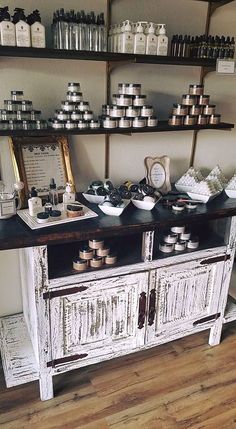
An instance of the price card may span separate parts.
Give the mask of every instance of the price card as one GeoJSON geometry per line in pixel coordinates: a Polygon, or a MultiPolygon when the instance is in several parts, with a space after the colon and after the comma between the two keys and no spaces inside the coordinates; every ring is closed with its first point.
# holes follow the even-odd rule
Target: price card
{"type": "Polygon", "coordinates": [[[220,74],[234,74],[235,72],[235,63],[234,59],[217,59],[217,61],[216,72],[220,74]]]}

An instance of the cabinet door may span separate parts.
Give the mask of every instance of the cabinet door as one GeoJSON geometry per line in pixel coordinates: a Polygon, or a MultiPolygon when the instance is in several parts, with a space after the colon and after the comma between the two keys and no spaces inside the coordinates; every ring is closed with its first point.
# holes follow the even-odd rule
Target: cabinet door
{"type": "Polygon", "coordinates": [[[72,360],[82,358],[88,360],[97,356],[101,357],[105,355],[119,355],[129,351],[135,349],[144,344],[144,339],[145,329],[139,329],[137,325],[143,322],[140,319],[140,312],[143,308],[143,321],[144,323],[146,295],[148,288],[148,273],[140,273],[136,274],[117,277],[75,285],[71,288],[64,289],[51,294],[50,305],[50,311],[52,346],[52,359],[55,364],[72,360]],[[58,293],[64,295],[58,297],[58,293]]]}
{"type": "Polygon", "coordinates": [[[176,332],[183,331],[187,328],[192,327],[194,332],[194,322],[206,317],[217,313],[222,279],[224,262],[213,262],[224,258],[219,257],[211,260],[202,260],[192,261],[188,263],[179,264],[169,267],[152,271],[150,277],[150,287],[148,303],[147,343],[155,343],[160,335],[167,336],[176,332]]]}

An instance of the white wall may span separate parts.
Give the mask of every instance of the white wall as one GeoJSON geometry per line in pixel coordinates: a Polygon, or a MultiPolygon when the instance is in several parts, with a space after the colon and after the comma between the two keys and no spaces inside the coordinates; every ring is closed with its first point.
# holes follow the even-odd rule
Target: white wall
{"type": "MultiPolygon", "coordinates": [[[[10,89],[23,89],[28,99],[33,99],[35,107],[42,109],[45,117],[51,116],[65,96],[67,81],[80,81],[85,99],[89,100],[96,114],[101,113],[101,106],[105,101],[105,64],[96,62],[20,59],[1,59],[0,76],[0,102],[9,96],[10,89]]],[[[110,162],[110,178],[117,183],[126,179],[139,180],[145,175],[143,161],[146,155],[169,155],[171,159],[171,169],[172,181],[180,176],[188,166],[191,150],[192,132],[180,132],[176,133],[166,133],[135,135],[131,137],[115,135],[111,139],[110,162]]],[[[187,92],[189,83],[198,83],[200,70],[196,67],[176,67],[160,65],[129,65],[119,66],[112,74],[112,92],[116,92],[117,84],[121,82],[140,82],[151,104],[155,106],[160,119],[167,117],[173,103],[178,101],[183,93],[187,92]]],[[[112,22],[119,22],[124,19],[139,20],[147,20],[166,23],[169,37],[176,33],[196,35],[204,32],[207,2],[187,0],[117,0],[113,2],[112,22]]],[[[72,164],[78,190],[83,190],[91,180],[104,177],[104,155],[105,151],[104,136],[84,137],[71,138],[72,164]]],[[[227,175],[235,172],[235,141],[236,131],[200,131],[196,154],[196,165],[208,169],[219,163],[227,175]]],[[[235,122],[236,110],[236,93],[235,76],[217,76],[212,72],[206,78],[206,93],[210,93],[212,101],[216,103],[224,121],[235,122]]],[[[18,262],[15,251],[11,254],[0,252],[1,283],[0,315],[12,313],[20,310],[21,303],[18,270],[9,278],[1,276],[3,267],[17,266],[18,262]],[[14,297],[9,299],[9,284],[14,297]]],[[[40,10],[44,22],[49,30],[53,11],[60,7],[80,9],[85,7],[83,0],[52,0],[48,2],[41,0],[17,0],[17,7],[25,7],[27,14],[36,8],[40,10]]],[[[211,33],[235,36],[236,1],[217,10],[212,20],[211,33]]],[[[106,0],[86,0],[86,10],[106,11],[106,0]]],[[[9,8],[13,11],[16,1],[8,0],[9,8]]]]}

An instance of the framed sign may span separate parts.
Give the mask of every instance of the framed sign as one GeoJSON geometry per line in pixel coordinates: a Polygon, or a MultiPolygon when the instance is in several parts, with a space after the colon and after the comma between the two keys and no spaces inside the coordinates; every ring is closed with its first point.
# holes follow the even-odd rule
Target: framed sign
{"type": "Polygon", "coordinates": [[[146,171],[146,175],[147,183],[154,187],[162,193],[166,194],[171,190],[170,177],[170,172],[169,168],[170,164],[170,159],[166,155],[161,157],[156,157],[154,158],[150,157],[146,157],[144,161],[146,171]]]}
{"type": "Polygon", "coordinates": [[[22,192],[23,201],[28,194],[33,186],[37,189],[38,195],[42,197],[48,195],[50,179],[54,177],[59,193],[63,193],[64,191],[66,182],[70,181],[74,185],[74,181],[71,167],[69,151],[69,146],[67,138],[63,136],[51,136],[47,137],[19,137],[10,139],[10,147],[15,175],[15,179],[23,181],[25,186],[22,192]]]}

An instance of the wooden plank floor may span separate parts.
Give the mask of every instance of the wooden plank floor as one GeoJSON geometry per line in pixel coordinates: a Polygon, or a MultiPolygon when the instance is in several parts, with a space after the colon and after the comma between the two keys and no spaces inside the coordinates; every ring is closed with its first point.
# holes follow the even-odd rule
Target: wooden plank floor
{"type": "Polygon", "coordinates": [[[38,383],[35,382],[9,389],[5,388],[2,370],[0,374],[0,429],[7,429],[154,429],[236,429],[236,322],[225,326],[221,345],[212,348],[208,346],[208,332],[201,333],[141,353],[96,365],[87,369],[83,369],[60,375],[55,378],[55,399],[44,402],[39,401],[38,383]]]}

